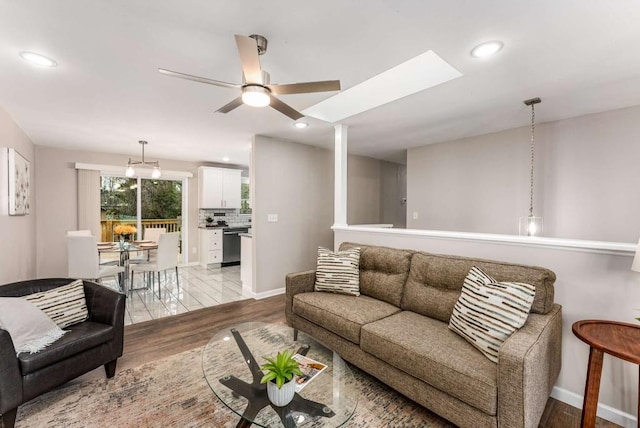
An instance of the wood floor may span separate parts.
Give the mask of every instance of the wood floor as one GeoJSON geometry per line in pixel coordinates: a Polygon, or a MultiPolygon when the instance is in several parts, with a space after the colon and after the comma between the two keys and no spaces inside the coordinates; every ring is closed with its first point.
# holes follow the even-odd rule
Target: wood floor
{"type": "MultiPolygon", "coordinates": [[[[284,309],[285,305],[284,296],[280,295],[257,301],[252,299],[228,303],[160,319],[125,326],[124,354],[118,361],[118,371],[136,367],[148,362],[160,359],[205,345],[216,331],[225,326],[250,321],[277,322],[285,322],[284,309]]],[[[547,405],[539,426],[543,428],[565,428],[580,427],[581,410],[550,398],[547,405]]],[[[104,370],[99,368],[75,380],[81,381],[104,377],[104,370]]],[[[606,428],[620,427],[599,417],[595,426],[606,428]]]]}

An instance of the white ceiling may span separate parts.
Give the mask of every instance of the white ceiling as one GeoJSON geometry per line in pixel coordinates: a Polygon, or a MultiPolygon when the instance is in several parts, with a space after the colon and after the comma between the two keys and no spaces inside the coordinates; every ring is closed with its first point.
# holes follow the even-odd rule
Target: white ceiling
{"type": "MultiPolygon", "coordinates": [[[[215,110],[239,95],[234,90],[159,75],[157,67],[239,84],[241,71],[233,34],[262,34],[269,40],[268,53],[260,58],[273,83],[341,79],[343,91],[430,49],[462,73],[463,77],[343,120],[349,127],[349,152],[383,159],[401,160],[403,149],[527,125],[530,111],[521,101],[540,96],[544,102],[535,109],[538,123],[640,104],[640,4],[637,0],[437,1],[326,0],[322,1],[276,0],[213,1],[203,0],[0,0],[0,106],[9,112],[35,144],[140,156],[139,139],[149,140],[146,157],[218,162],[226,155],[233,164],[248,164],[251,135],[262,134],[332,148],[333,125],[310,118],[311,127],[302,131],[292,128],[290,119],[270,108],[258,109],[243,106],[227,114],[214,114],[215,110]],[[472,58],[468,53],[479,42],[498,39],[506,45],[496,56],[485,59],[472,58]],[[17,55],[24,50],[39,52],[56,60],[60,66],[51,70],[31,66],[17,55]]],[[[329,93],[281,96],[293,107],[301,111],[333,95],[329,93]]]]}

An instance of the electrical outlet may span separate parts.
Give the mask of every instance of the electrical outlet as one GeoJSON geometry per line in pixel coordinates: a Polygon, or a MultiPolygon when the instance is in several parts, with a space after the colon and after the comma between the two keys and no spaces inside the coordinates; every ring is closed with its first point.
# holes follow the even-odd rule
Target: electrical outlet
{"type": "Polygon", "coordinates": [[[278,222],[278,214],[268,214],[268,218],[267,221],[270,222],[278,222]]]}
{"type": "Polygon", "coordinates": [[[412,218],[414,219],[412,220],[417,220],[418,218],[418,212],[413,212],[412,218]]]}

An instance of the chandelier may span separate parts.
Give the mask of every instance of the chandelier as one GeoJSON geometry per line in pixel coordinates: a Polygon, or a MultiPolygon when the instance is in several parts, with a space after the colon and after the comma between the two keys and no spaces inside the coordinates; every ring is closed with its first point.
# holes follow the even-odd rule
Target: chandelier
{"type": "Polygon", "coordinates": [[[534,108],[535,104],[541,103],[541,98],[532,98],[534,99],[525,100],[524,104],[531,107],[531,126],[530,149],[530,196],[529,215],[525,217],[521,217],[519,223],[519,234],[521,235],[530,236],[541,235],[543,230],[543,218],[534,216],[533,209],[534,187],[534,174],[535,132],[535,112],[534,108]]]}
{"type": "Polygon", "coordinates": [[[142,141],[142,139],[139,143],[142,147],[142,158],[140,161],[136,161],[129,158],[129,159],[125,173],[126,177],[135,177],[135,172],[134,165],[150,166],[154,168],[153,169],[151,176],[153,179],[157,179],[161,177],[161,172],[158,161],[145,161],[144,149],[146,144],[148,144],[147,141],[142,141]]]}

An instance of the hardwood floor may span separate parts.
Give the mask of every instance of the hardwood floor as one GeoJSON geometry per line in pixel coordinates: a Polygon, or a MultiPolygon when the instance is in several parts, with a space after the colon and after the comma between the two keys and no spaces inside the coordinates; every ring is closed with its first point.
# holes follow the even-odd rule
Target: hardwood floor
{"type": "MultiPolygon", "coordinates": [[[[285,306],[284,296],[280,295],[257,301],[252,299],[233,302],[197,310],[165,318],[125,326],[124,354],[118,361],[117,371],[121,371],[205,345],[216,331],[224,326],[251,321],[276,322],[285,322],[284,310],[285,306]]],[[[544,428],[565,428],[580,427],[581,410],[551,398],[548,402],[539,427],[544,428]]],[[[73,382],[104,377],[104,370],[99,368],[79,378],[73,382]]],[[[596,427],[607,428],[620,427],[616,424],[597,418],[596,427]]]]}

